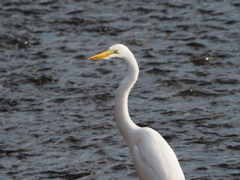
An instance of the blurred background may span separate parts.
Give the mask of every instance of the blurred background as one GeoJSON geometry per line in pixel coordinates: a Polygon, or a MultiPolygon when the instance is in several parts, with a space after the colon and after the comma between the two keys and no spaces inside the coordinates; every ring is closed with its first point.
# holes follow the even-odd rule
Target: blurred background
{"type": "Polygon", "coordinates": [[[73,180],[77,179],[86,180],[114,180],[121,179],[138,180],[130,152],[119,132],[113,116],[114,97],[116,89],[126,73],[126,66],[118,59],[107,60],[87,61],[88,57],[107,50],[110,46],[118,43],[125,44],[134,53],[140,68],[139,78],[129,97],[129,112],[136,125],[151,127],[160,133],[175,151],[187,180],[240,180],[240,114],[240,85],[239,81],[240,75],[240,4],[238,0],[196,0],[150,1],[144,0],[135,2],[111,0],[92,0],[1,0],[0,5],[0,175],[2,180],[73,180]]]}

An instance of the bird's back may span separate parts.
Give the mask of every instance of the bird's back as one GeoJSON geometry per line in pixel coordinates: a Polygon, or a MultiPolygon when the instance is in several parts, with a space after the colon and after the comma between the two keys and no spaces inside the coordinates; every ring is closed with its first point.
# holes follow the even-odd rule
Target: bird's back
{"type": "Polygon", "coordinates": [[[135,168],[139,176],[140,180],[185,180],[183,173],[176,156],[172,149],[159,133],[150,128],[140,128],[136,133],[137,138],[132,147],[130,147],[133,157],[135,168]]]}

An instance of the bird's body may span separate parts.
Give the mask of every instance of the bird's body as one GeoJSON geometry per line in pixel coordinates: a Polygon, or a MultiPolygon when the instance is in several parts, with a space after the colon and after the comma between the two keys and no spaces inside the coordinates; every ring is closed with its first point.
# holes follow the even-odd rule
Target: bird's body
{"type": "Polygon", "coordinates": [[[180,166],[175,154],[172,149],[162,137],[159,133],[150,128],[141,128],[136,134],[140,139],[135,143],[131,150],[134,162],[135,168],[139,176],[140,180],[147,180],[149,179],[154,180],[185,180],[184,176],[180,166]]]}
{"type": "Polygon", "coordinates": [[[108,51],[94,56],[88,59],[90,60],[101,59],[101,58],[105,59],[116,58],[122,59],[128,68],[128,72],[125,78],[121,82],[117,90],[115,98],[115,106],[114,110],[115,116],[116,121],[121,134],[126,142],[132,154],[134,162],[134,165],[140,179],[141,180],[184,180],[185,178],[179,163],[175,154],[172,149],[159,133],[152,129],[147,127],[143,128],[136,125],[131,119],[128,112],[128,96],[131,89],[137,80],[139,71],[138,65],[136,60],[130,50],[126,46],[119,44],[110,47],[108,51]]]}

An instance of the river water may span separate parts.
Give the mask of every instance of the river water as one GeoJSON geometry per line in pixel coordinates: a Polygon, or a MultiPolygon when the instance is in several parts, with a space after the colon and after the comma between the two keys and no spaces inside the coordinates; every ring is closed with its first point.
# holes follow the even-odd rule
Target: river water
{"type": "Polygon", "coordinates": [[[167,141],[175,151],[187,180],[240,180],[240,117],[239,113],[240,109],[240,0],[210,0],[140,1],[136,2],[111,0],[107,1],[95,0],[91,1],[81,0],[1,0],[0,5],[0,179],[7,180],[77,180],[114,180],[121,179],[137,180],[131,155],[117,128],[113,115],[114,95],[119,83],[126,73],[126,67],[119,59],[88,61],[87,58],[100,52],[107,50],[109,46],[119,43],[125,44],[136,56],[140,69],[139,78],[129,97],[129,112],[134,122],[140,126],[148,126],[158,131],[167,141]]]}

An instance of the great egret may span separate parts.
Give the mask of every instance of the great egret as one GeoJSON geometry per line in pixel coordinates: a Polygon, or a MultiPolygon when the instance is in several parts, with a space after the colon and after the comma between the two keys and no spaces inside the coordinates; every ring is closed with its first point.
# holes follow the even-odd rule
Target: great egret
{"type": "Polygon", "coordinates": [[[138,65],[136,60],[134,56],[130,50],[125,46],[121,44],[117,44],[110,47],[109,50],[91,57],[90,56],[89,60],[105,59],[117,58],[122,60],[126,65],[128,69],[127,75],[121,82],[117,90],[115,97],[115,109],[114,107],[115,118],[120,132],[128,146],[132,154],[135,168],[140,179],[141,180],[184,180],[185,178],[177,158],[173,150],[172,149],[159,133],[152,129],[147,127],[142,128],[136,125],[131,119],[129,115],[128,108],[128,96],[131,89],[137,80],[139,71],[138,65]]]}

